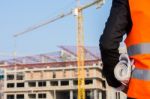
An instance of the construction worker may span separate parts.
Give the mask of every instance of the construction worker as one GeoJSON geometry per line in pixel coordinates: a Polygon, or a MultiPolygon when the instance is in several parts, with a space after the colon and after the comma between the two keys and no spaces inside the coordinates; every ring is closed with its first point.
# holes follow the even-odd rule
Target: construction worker
{"type": "Polygon", "coordinates": [[[116,79],[114,75],[114,69],[116,65],[119,61],[119,57],[120,55],[118,50],[120,42],[122,41],[124,33],[125,34],[127,34],[127,37],[125,41],[126,44],[129,57],[134,60],[135,70],[132,72],[129,84],[127,93],[128,99],[150,99],[150,0],[113,0],[109,18],[108,19],[103,33],[100,39],[100,45],[101,53],[103,64],[103,73],[109,85],[115,88],[117,88],[121,86],[121,82],[116,79]]]}

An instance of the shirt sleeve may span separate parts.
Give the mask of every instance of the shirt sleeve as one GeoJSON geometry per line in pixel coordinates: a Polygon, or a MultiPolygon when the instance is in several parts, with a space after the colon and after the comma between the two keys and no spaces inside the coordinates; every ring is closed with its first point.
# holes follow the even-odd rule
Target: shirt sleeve
{"type": "Polygon", "coordinates": [[[120,42],[122,41],[124,33],[129,33],[131,29],[132,25],[132,23],[130,13],[128,0],[113,0],[111,9],[109,18],[108,19],[105,25],[105,27],[102,35],[100,39],[100,43],[99,43],[101,54],[103,64],[103,68],[102,72],[104,76],[105,76],[107,81],[110,86],[114,87],[118,87],[122,84],[114,77],[114,68],[118,62],[119,60],[119,56],[120,56],[118,48],[119,48],[120,42]]]}

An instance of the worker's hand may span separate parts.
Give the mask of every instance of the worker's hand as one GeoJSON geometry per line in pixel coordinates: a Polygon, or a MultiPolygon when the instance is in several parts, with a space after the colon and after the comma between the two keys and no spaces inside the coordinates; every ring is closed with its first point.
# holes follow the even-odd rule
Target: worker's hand
{"type": "Polygon", "coordinates": [[[125,94],[127,94],[128,88],[128,86],[122,84],[120,87],[116,88],[117,91],[120,91],[124,93],[125,94]]]}
{"type": "Polygon", "coordinates": [[[126,94],[127,94],[128,88],[128,86],[127,86],[121,91],[126,94]]]}

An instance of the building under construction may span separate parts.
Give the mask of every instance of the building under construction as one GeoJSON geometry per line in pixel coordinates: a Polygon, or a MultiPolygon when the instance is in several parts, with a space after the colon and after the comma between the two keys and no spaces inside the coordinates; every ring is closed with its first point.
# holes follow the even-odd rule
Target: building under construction
{"type": "MultiPolygon", "coordinates": [[[[76,47],[74,46],[60,46],[61,50],[62,51],[60,51],[44,54],[29,56],[15,58],[1,61],[4,64],[0,67],[4,70],[4,78],[2,82],[1,82],[3,86],[1,94],[1,99],[77,99],[78,81],[77,62],[76,47]]],[[[86,99],[126,99],[126,97],[123,93],[115,91],[115,90],[110,88],[107,84],[101,73],[102,68],[102,64],[100,55],[98,47],[85,47],[85,81],[86,99]]]]}

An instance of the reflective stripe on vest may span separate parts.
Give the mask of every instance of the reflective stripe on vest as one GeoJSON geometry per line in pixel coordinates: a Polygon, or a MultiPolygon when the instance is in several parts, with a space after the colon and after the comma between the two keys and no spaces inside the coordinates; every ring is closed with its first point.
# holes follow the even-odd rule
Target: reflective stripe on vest
{"type": "Polygon", "coordinates": [[[139,54],[150,54],[150,43],[141,43],[143,44],[139,44],[128,47],[127,51],[128,50],[129,57],[130,56],[131,56],[139,54]]]}
{"type": "Polygon", "coordinates": [[[132,73],[132,78],[136,78],[137,79],[150,81],[150,70],[144,70],[136,68],[135,69],[132,73]]]}

